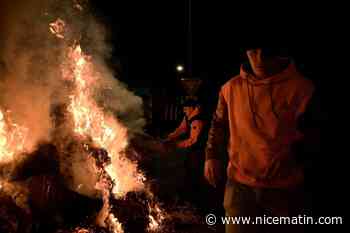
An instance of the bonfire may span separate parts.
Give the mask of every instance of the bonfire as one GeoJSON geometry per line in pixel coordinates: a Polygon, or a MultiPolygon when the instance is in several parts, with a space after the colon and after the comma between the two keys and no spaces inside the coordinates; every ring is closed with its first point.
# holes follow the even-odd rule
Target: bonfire
{"type": "MultiPolygon", "coordinates": [[[[105,74],[92,54],[85,52],[81,43],[84,35],[75,29],[71,18],[67,21],[63,16],[54,19],[47,24],[46,32],[58,46],[54,48],[60,56],[57,67],[59,82],[64,84],[64,91],[55,90],[55,94],[60,93],[60,101],[50,104],[50,119],[52,125],[45,141],[34,141],[30,124],[16,122],[11,111],[0,105],[0,206],[0,232],[42,232],[81,233],[104,232],[108,233],[173,232],[172,223],[176,220],[164,208],[155,194],[154,184],[146,175],[143,169],[152,158],[152,153],[168,154],[169,152],[161,143],[139,132],[139,136],[109,108],[99,101],[95,93],[99,93],[103,82],[105,90],[113,89],[114,81],[107,82],[105,74]],[[148,158],[142,157],[134,145],[130,145],[131,139],[142,140],[137,144],[148,154],[148,158]]],[[[71,1],[71,7],[75,14],[83,14],[85,7],[77,1],[71,1]]],[[[200,223],[193,213],[180,210],[188,219],[183,221],[200,223]]],[[[34,100],[28,99],[28,103],[34,100]]]]}

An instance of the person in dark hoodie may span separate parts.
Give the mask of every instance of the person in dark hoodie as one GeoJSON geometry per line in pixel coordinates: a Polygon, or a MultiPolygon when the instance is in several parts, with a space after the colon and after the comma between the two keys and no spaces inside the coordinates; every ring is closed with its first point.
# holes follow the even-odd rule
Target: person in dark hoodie
{"type": "MultiPolygon", "coordinates": [[[[304,179],[304,166],[299,158],[301,150],[295,150],[305,141],[307,136],[302,129],[306,111],[309,107],[315,89],[313,83],[298,72],[294,63],[290,58],[281,55],[280,50],[269,48],[251,48],[245,50],[249,63],[241,65],[240,74],[228,81],[220,90],[217,108],[213,116],[206,149],[206,158],[204,175],[211,185],[216,186],[223,177],[221,172],[224,150],[227,150],[229,161],[227,167],[227,180],[224,199],[224,207],[227,216],[234,217],[250,216],[254,222],[256,216],[297,216],[305,211],[304,205],[305,195],[303,183],[304,179]]],[[[257,223],[253,224],[226,224],[226,233],[247,232],[298,232],[303,231],[302,225],[265,225],[257,223]],[[266,227],[273,227],[270,229],[263,229],[266,227]]]]}

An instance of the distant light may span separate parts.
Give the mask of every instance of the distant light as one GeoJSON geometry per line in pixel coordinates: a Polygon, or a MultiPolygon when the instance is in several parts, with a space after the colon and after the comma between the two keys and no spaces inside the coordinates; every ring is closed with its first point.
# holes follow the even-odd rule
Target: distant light
{"type": "Polygon", "coordinates": [[[178,72],[182,72],[184,69],[185,68],[181,65],[178,65],[176,68],[178,72]]]}

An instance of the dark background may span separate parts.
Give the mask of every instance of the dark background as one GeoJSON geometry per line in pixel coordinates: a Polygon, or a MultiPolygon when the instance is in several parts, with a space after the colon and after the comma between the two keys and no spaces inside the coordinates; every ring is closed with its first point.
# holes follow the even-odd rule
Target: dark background
{"type": "MultiPolygon", "coordinates": [[[[290,2],[280,5],[280,8],[273,8],[267,5],[262,7],[228,3],[231,1],[221,1],[208,3],[204,1],[192,1],[192,9],[191,13],[192,27],[193,75],[206,77],[213,81],[223,82],[236,73],[241,58],[240,48],[247,45],[281,46],[287,47],[308,75],[315,76],[316,67],[330,50],[333,50],[335,40],[329,40],[330,35],[333,37],[337,36],[330,13],[319,9],[320,5],[308,6],[290,2]]],[[[163,85],[176,78],[175,69],[177,63],[187,63],[188,0],[173,1],[92,1],[92,10],[96,16],[112,30],[111,42],[113,49],[114,60],[120,60],[122,72],[121,78],[132,84],[137,83],[148,85],[163,85]]],[[[310,77],[317,81],[320,77],[316,78],[310,77]]]]}
{"type": "MultiPolygon", "coordinates": [[[[113,49],[111,63],[119,73],[118,78],[124,82],[139,95],[147,95],[150,91],[153,98],[153,127],[158,128],[168,124],[167,131],[175,125],[175,121],[163,122],[161,112],[156,110],[163,108],[164,103],[159,103],[159,100],[174,102],[170,97],[184,95],[176,69],[176,64],[185,64],[185,70],[189,71],[188,52],[192,52],[192,76],[187,73],[184,76],[200,78],[204,81],[199,94],[208,105],[208,112],[212,111],[215,106],[218,89],[221,85],[239,72],[239,67],[245,55],[241,48],[248,46],[265,46],[286,48],[293,57],[300,71],[314,81],[319,93],[323,92],[321,82],[334,73],[337,56],[333,52],[339,50],[338,29],[340,22],[331,15],[332,9],[329,5],[308,5],[290,1],[279,5],[257,4],[249,1],[245,6],[242,2],[222,1],[212,2],[202,1],[192,1],[191,8],[191,17],[192,47],[188,42],[188,17],[189,7],[188,0],[170,1],[98,1],[94,0],[92,4],[91,10],[97,17],[111,32],[109,41],[113,49]]],[[[326,104],[327,98],[321,104],[326,104]]]]}
{"type": "Polygon", "coordinates": [[[318,91],[322,92],[321,81],[328,76],[328,72],[333,72],[328,67],[332,66],[329,62],[334,62],[332,53],[337,45],[337,30],[329,15],[330,7],[326,6],[322,8],[321,4],[309,6],[295,2],[289,2],[278,5],[269,5],[265,4],[257,5],[253,2],[247,2],[246,6],[242,2],[222,1],[212,2],[202,1],[192,1],[191,8],[191,23],[192,47],[188,42],[189,37],[188,28],[189,7],[188,0],[174,1],[92,1],[91,10],[104,25],[112,32],[108,39],[113,49],[111,63],[118,72],[119,78],[138,94],[143,95],[145,91],[152,92],[153,102],[153,124],[161,123],[153,127],[159,128],[167,124],[171,129],[175,124],[172,120],[163,125],[161,114],[157,109],[163,108],[164,103],[159,103],[159,99],[170,102],[177,102],[169,97],[185,95],[179,81],[180,78],[175,69],[177,64],[185,64],[185,70],[189,72],[189,50],[192,54],[192,76],[186,72],[185,76],[200,78],[204,81],[199,94],[208,105],[208,112],[212,111],[215,105],[218,89],[221,85],[239,72],[239,67],[245,55],[241,48],[245,46],[265,46],[286,48],[294,58],[301,72],[314,81],[318,91]]]}
{"type": "MultiPolygon", "coordinates": [[[[247,2],[247,5],[230,1],[212,1],[208,3],[204,1],[192,1],[192,8],[192,77],[198,77],[205,81],[200,94],[205,96],[211,110],[215,104],[218,88],[226,81],[238,73],[240,64],[245,56],[241,49],[245,46],[256,45],[287,48],[297,64],[300,71],[315,83],[317,92],[321,98],[320,127],[322,131],[322,147],[319,154],[312,158],[312,166],[309,177],[314,195],[315,214],[326,216],[337,216],[345,214],[344,207],[348,199],[345,194],[347,179],[344,148],[346,144],[342,138],[341,128],[330,122],[331,108],[338,104],[343,106],[335,96],[339,94],[343,81],[340,77],[344,77],[341,63],[346,55],[344,43],[344,15],[336,3],[324,5],[313,3],[308,6],[304,2],[284,1],[279,5],[257,5],[253,2],[247,2]]],[[[137,93],[145,89],[150,90],[154,102],[165,97],[160,94],[165,91],[168,96],[184,95],[175,68],[177,63],[183,63],[188,71],[188,1],[179,0],[177,1],[161,1],[93,1],[92,9],[97,18],[110,27],[112,33],[110,41],[114,49],[111,63],[115,64],[121,80],[137,93]]],[[[153,109],[153,128],[161,128],[167,122],[161,121],[160,112],[153,109]]],[[[174,122],[169,122],[167,130],[174,126],[174,122]]]]}

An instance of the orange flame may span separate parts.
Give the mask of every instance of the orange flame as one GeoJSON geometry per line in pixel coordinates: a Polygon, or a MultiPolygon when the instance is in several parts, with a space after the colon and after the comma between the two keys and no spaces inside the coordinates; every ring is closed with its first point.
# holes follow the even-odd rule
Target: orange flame
{"type": "Polygon", "coordinates": [[[98,82],[100,74],[95,71],[91,58],[83,53],[79,45],[69,49],[68,56],[70,63],[68,67],[64,67],[64,78],[73,81],[75,85],[75,89],[70,97],[70,104],[67,110],[72,114],[74,127],[74,132],[81,137],[91,137],[94,143],[98,146],[106,150],[111,159],[112,163],[106,167],[106,170],[116,184],[112,192],[117,196],[122,196],[131,191],[143,188],[143,183],[145,179],[142,173],[137,170],[137,165],[126,159],[122,152],[128,144],[128,135],[127,129],[110,114],[104,112],[102,108],[97,105],[93,98],[93,88],[98,82]]]}
{"type": "Polygon", "coordinates": [[[6,119],[5,118],[4,114],[0,109],[0,164],[3,163],[8,163],[12,161],[13,161],[15,155],[24,151],[24,144],[27,132],[27,130],[25,127],[21,127],[14,123],[12,123],[10,118],[6,119]]]}
{"type": "Polygon", "coordinates": [[[156,232],[160,230],[162,226],[163,222],[165,218],[164,214],[161,208],[156,204],[155,205],[153,208],[149,205],[149,209],[151,213],[150,215],[149,213],[149,219],[148,232],[156,232]]]}
{"type": "MultiPolygon", "coordinates": [[[[125,196],[129,192],[144,189],[144,183],[146,179],[142,173],[138,171],[137,164],[127,159],[123,153],[128,144],[128,129],[123,125],[110,113],[105,112],[96,102],[93,97],[94,88],[103,77],[96,70],[92,61],[91,57],[83,53],[80,46],[76,45],[67,49],[67,61],[62,66],[62,78],[74,83],[75,87],[70,96],[70,102],[68,108],[73,120],[73,130],[76,135],[83,138],[91,138],[96,146],[103,148],[108,152],[108,155],[111,159],[111,164],[106,166],[105,170],[112,179],[114,183],[112,193],[118,198],[125,196]]],[[[150,210],[148,231],[155,232],[160,229],[165,218],[162,210],[156,204],[153,208],[149,206],[150,210]]],[[[50,31],[58,37],[64,39],[65,23],[59,19],[50,25],[50,31]]],[[[109,213],[106,217],[114,233],[123,233],[123,229],[121,224],[113,214],[109,213]]],[[[95,187],[100,190],[104,191],[104,199],[109,198],[109,192],[100,187],[98,182],[95,187]]],[[[104,200],[105,204],[106,210],[109,211],[109,205],[108,200],[104,200]]],[[[104,215],[107,212],[102,211],[104,215]]]]}
{"type": "Polygon", "coordinates": [[[113,231],[113,233],[124,233],[124,231],[121,224],[116,217],[112,214],[110,214],[109,217],[108,217],[111,224],[111,227],[113,231]]]}

